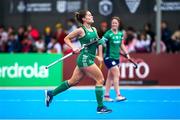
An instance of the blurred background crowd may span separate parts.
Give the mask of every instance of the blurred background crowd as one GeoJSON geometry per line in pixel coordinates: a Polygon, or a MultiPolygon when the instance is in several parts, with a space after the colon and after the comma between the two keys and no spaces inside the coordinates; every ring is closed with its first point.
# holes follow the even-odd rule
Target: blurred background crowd
{"type": "MultiPolygon", "coordinates": [[[[45,27],[43,31],[38,30],[36,27],[31,24],[30,24],[26,26],[20,26],[17,28],[12,27],[14,26],[8,26],[0,25],[0,52],[3,53],[27,53],[31,52],[46,53],[66,53],[64,54],[71,52],[71,50],[64,42],[64,40],[65,36],[78,27],[75,20],[70,18],[67,22],[67,28],[63,28],[65,27],[60,23],[54,24],[54,28],[47,26],[45,27]]],[[[142,28],[141,30],[137,30],[137,29],[131,26],[123,27],[123,24],[121,24],[120,29],[124,34],[124,39],[123,41],[127,48],[130,53],[134,52],[139,53],[151,53],[156,51],[156,36],[155,31],[152,30],[151,23],[146,23],[142,28]]],[[[168,53],[178,53],[180,50],[180,24],[175,31],[172,31],[170,26],[167,21],[162,21],[161,24],[161,41],[160,45],[161,53],[165,52],[168,53]]],[[[110,24],[105,21],[102,21],[99,26],[96,26],[98,33],[99,37],[101,38],[106,31],[110,28],[110,24]]],[[[78,47],[80,47],[80,43],[79,43],[78,39],[74,39],[73,44],[78,47]]]]}
{"type": "MultiPolygon", "coordinates": [[[[119,16],[122,21],[120,28],[124,34],[124,39],[123,41],[127,48],[129,52],[142,53],[150,53],[155,52],[159,51],[159,45],[160,47],[160,53],[178,53],[180,50],[180,19],[179,15],[180,7],[179,0],[162,0],[161,11],[162,14],[159,14],[157,10],[157,6],[160,0],[92,0],[81,0],[83,1],[75,0],[23,0],[1,0],[0,9],[0,53],[25,53],[29,52],[42,53],[67,53],[71,51],[69,47],[64,44],[64,37],[79,26],[78,26],[73,18],[75,12],[83,9],[87,9],[91,11],[94,17],[95,21],[93,26],[97,28],[98,33],[101,38],[106,31],[110,28],[110,21],[113,16],[119,16]],[[158,28],[158,33],[161,25],[161,39],[160,44],[156,45],[157,38],[159,44],[160,35],[155,33],[157,33],[157,26],[158,28]],[[158,16],[162,18],[157,24],[157,21],[158,16]],[[156,50],[157,45],[158,47],[157,51],[156,50]]],[[[80,47],[80,42],[79,44],[78,39],[74,39],[73,42],[77,47],[80,47]]]]}

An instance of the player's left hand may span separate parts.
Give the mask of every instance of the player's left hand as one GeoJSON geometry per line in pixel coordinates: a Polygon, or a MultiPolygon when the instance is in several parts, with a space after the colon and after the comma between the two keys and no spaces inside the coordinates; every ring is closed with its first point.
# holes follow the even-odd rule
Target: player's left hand
{"type": "Polygon", "coordinates": [[[96,58],[101,64],[103,62],[103,58],[99,56],[96,56],[96,58]]]}
{"type": "Polygon", "coordinates": [[[129,54],[125,55],[127,56],[127,59],[131,59],[131,58],[129,54]]]}

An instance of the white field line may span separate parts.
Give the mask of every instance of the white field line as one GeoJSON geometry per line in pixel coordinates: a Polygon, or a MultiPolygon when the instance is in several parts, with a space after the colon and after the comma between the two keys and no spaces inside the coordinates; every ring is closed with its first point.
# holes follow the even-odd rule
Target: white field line
{"type": "MultiPolygon", "coordinates": [[[[160,103],[158,102],[165,103],[180,103],[180,100],[144,100],[141,99],[137,100],[127,100],[122,102],[128,102],[143,103],[160,103]]],[[[19,99],[0,99],[1,104],[3,102],[44,102],[44,100],[42,99],[23,99],[25,100],[19,99]]],[[[70,100],[68,99],[65,99],[61,100],[54,100],[54,102],[96,102],[96,100],[92,100],[86,99],[82,100],[80,99],[76,99],[72,100],[74,99],[70,100]]]]}
{"type": "MultiPolygon", "coordinates": [[[[151,89],[180,89],[180,86],[120,86],[120,89],[148,89],[146,90],[151,89]]],[[[50,86],[52,87],[0,87],[0,90],[38,90],[53,89],[57,87],[53,86],[50,86]]],[[[95,86],[76,86],[69,89],[73,90],[90,90],[95,89],[95,86]]],[[[113,87],[110,88],[113,89],[113,87]]]]}

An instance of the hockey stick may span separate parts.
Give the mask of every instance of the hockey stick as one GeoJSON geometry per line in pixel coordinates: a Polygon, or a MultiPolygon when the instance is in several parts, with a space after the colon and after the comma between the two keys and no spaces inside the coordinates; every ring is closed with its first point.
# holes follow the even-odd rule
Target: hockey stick
{"type": "Polygon", "coordinates": [[[129,60],[129,62],[133,63],[135,69],[137,69],[138,66],[136,62],[131,59],[128,59],[127,55],[120,53],[120,55],[121,55],[129,60]]]}
{"type": "MultiPolygon", "coordinates": [[[[59,62],[60,62],[69,57],[73,55],[74,54],[76,53],[72,52],[70,53],[55,61],[46,66],[45,69],[47,69],[51,67],[59,62]]],[[[87,47],[98,42],[100,40],[98,39],[97,39],[93,41],[84,45],[79,49],[82,50],[87,47]]]]}

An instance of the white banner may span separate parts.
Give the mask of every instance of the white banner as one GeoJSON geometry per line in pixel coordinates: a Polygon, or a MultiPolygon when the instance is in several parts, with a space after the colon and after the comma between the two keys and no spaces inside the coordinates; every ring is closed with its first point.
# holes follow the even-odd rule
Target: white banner
{"type": "Polygon", "coordinates": [[[19,2],[17,6],[17,10],[22,13],[22,12],[26,12],[24,11],[29,12],[51,12],[52,10],[52,3],[26,3],[26,5],[24,1],[19,1],[19,2]]]}
{"type": "MultiPolygon", "coordinates": [[[[161,5],[161,10],[164,11],[179,11],[180,9],[180,2],[163,2],[161,5]]],[[[157,7],[155,4],[154,9],[154,11],[157,11],[157,7]]]]}

